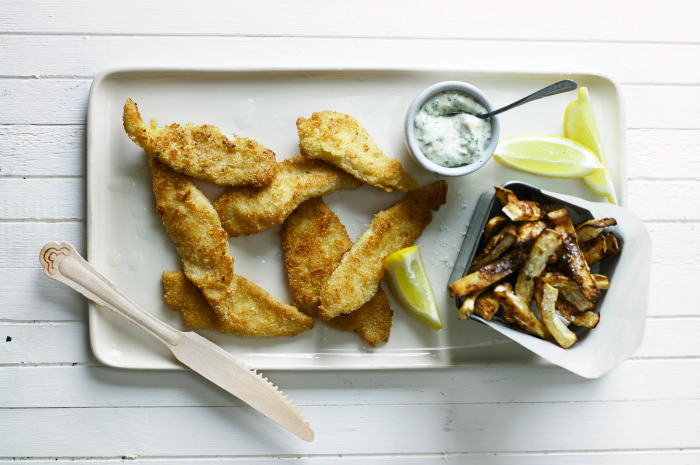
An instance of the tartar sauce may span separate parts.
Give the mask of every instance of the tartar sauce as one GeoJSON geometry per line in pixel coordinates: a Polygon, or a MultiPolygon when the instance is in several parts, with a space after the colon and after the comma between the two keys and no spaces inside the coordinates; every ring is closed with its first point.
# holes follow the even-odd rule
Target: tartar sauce
{"type": "Polygon", "coordinates": [[[488,111],[471,96],[454,91],[446,91],[431,97],[419,110],[414,121],[415,135],[421,150],[429,160],[441,166],[450,167],[462,166],[477,161],[484,150],[489,145],[491,138],[491,123],[489,119],[481,119],[469,114],[460,114],[452,116],[439,116],[449,111],[463,110],[476,114],[488,111]]]}

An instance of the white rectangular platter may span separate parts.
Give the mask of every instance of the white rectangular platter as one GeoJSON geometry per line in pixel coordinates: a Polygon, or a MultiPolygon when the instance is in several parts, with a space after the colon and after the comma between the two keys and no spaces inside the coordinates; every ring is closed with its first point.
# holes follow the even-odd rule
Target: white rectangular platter
{"type": "MultiPolygon", "coordinates": [[[[275,152],[278,161],[298,154],[297,118],[322,110],[334,110],[355,116],[388,156],[398,158],[422,185],[437,181],[410,158],[404,144],[404,116],[413,98],[428,85],[445,80],[464,80],[484,90],[497,108],[561,79],[570,78],[589,89],[618,198],[625,203],[625,122],[620,90],[612,80],[600,75],[553,73],[533,74],[465,71],[377,70],[266,70],[122,70],[105,72],[95,78],[90,95],[88,117],[88,260],[121,288],[132,299],[159,318],[180,329],[185,329],[179,314],[170,310],[163,300],[161,272],[181,269],[177,252],[167,236],[154,207],[150,172],[145,153],[126,136],[122,124],[122,108],[127,97],[136,101],[146,122],[156,117],[160,125],[175,123],[214,124],[227,134],[234,133],[256,140],[275,152]]],[[[474,175],[449,179],[448,201],[434,216],[431,224],[417,241],[446,326],[437,332],[406,312],[388,291],[394,316],[390,341],[373,349],[354,333],[339,332],[318,321],[314,329],[292,337],[269,339],[242,338],[204,329],[199,332],[253,367],[263,369],[358,369],[433,368],[460,365],[502,364],[542,364],[541,359],[484,325],[457,320],[455,306],[447,291],[448,281],[478,196],[494,185],[517,179],[553,191],[598,201],[579,180],[558,180],[531,176],[506,169],[492,160],[474,175]]],[[[109,310],[90,304],[90,343],[97,358],[105,364],[125,368],[172,369],[180,366],[161,344],[109,310]]],[[[237,272],[285,302],[292,303],[284,267],[278,226],[258,234],[228,240],[237,272]]],[[[561,134],[567,104],[576,99],[575,91],[531,103],[500,115],[502,137],[532,134],[561,134]]],[[[339,191],[323,198],[345,225],[353,241],[365,230],[374,214],[400,200],[402,195],[364,186],[356,190],[339,191]]],[[[222,192],[222,188],[200,182],[200,187],[212,200],[222,192]]]]}

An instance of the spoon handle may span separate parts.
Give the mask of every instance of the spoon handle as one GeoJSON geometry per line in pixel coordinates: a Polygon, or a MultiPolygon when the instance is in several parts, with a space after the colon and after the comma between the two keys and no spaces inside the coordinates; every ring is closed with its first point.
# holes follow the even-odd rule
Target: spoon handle
{"type": "Polygon", "coordinates": [[[575,81],[567,79],[557,82],[523,98],[506,106],[478,116],[482,118],[496,115],[513,108],[532,101],[545,97],[573,90],[579,87],[575,81]]]}

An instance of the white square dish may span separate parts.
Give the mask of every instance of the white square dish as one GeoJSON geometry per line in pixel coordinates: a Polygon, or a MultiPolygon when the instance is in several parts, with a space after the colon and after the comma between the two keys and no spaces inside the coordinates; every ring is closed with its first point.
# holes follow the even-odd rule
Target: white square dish
{"type": "MultiPolygon", "coordinates": [[[[464,80],[486,91],[498,107],[565,77],[589,88],[618,197],[625,202],[625,117],[620,91],[614,81],[599,75],[549,73],[535,74],[458,71],[396,70],[122,70],[105,72],[96,77],[91,90],[88,112],[88,260],[115,283],[131,298],[159,318],[180,329],[185,329],[178,314],[172,312],[162,299],[161,271],[180,269],[179,259],[155,211],[146,155],[123,133],[122,108],[127,97],[136,101],[146,121],[156,117],[162,125],[173,123],[214,124],[225,133],[235,133],[257,140],[276,153],[278,161],[299,154],[295,119],[322,110],[333,109],[356,117],[387,155],[399,159],[422,186],[438,179],[424,172],[405,149],[403,126],[407,108],[414,97],[428,85],[444,80],[464,80]]],[[[316,328],[292,338],[244,339],[207,330],[199,332],[257,369],[350,369],[429,368],[475,364],[537,364],[548,363],[497,332],[457,321],[453,303],[447,291],[450,274],[478,197],[485,190],[514,179],[595,202],[599,200],[579,181],[538,178],[512,171],[491,161],[475,175],[449,179],[448,199],[418,242],[446,327],[437,333],[408,313],[390,296],[395,318],[390,341],[372,349],[353,333],[341,333],[317,322],[316,328]]],[[[95,355],[105,364],[127,368],[168,369],[180,367],[167,350],[129,323],[103,309],[90,304],[90,342],[95,355]]],[[[253,236],[233,238],[229,241],[237,272],[286,302],[292,302],[283,268],[278,226],[253,236]]],[[[502,137],[539,133],[561,134],[565,106],[577,97],[572,93],[550,97],[501,115],[502,137]]],[[[342,220],[353,240],[366,228],[374,213],[395,203],[403,196],[366,186],[357,190],[336,192],[323,198],[342,220]]],[[[222,191],[217,187],[202,183],[203,191],[213,199],[222,191]]]]}
{"type": "MultiPolygon", "coordinates": [[[[469,318],[484,324],[504,335],[541,357],[574,373],[587,378],[596,378],[605,374],[630,356],[641,344],[646,317],[651,264],[651,244],[648,232],[643,222],[635,215],[626,209],[612,204],[593,202],[570,196],[551,192],[519,182],[510,182],[503,185],[514,192],[520,200],[534,200],[554,208],[566,208],[573,222],[577,223],[595,218],[616,218],[617,226],[606,228],[616,236],[620,245],[620,254],[609,257],[596,265],[592,271],[607,276],[611,285],[597,301],[595,311],[600,314],[600,321],[593,329],[571,326],[568,328],[576,333],[578,341],[568,349],[563,349],[551,339],[545,340],[532,336],[517,328],[513,328],[500,318],[494,318],[489,322],[475,313],[469,318]]],[[[500,212],[500,202],[494,197],[494,190],[490,189],[482,194],[471,219],[465,240],[455,265],[450,281],[454,282],[465,275],[473,259],[487,220],[500,212]]]]}

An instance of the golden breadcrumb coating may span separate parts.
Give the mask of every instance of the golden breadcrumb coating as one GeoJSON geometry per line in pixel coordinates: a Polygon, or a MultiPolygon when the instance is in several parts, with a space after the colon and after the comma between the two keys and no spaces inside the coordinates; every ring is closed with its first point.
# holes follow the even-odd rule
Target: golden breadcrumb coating
{"type": "Polygon", "coordinates": [[[408,192],[417,188],[418,184],[396,159],[387,157],[365,129],[354,117],[333,111],[314,112],[310,119],[298,118],[296,122],[300,140],[300,151],[304,156],[323,160],[336,166],[368,184],[390,191],[408,192]]]}
{"type": "MultiPolygon", "coordinates": [[[[151,155],[150,159],[153,176],[153,182],[158,212],[169,235],[175,243],[182,260],[184,271],[182,275],[194,284],[193,288],[198,288],[221,325],[229,332],[243,336],[273,337],[283,335],[294,335],[313,326],[313,319],[298,311],[295,307],[282,303],[261,288],[239,276],[233,274],[233,260],[230,256],[226,234],[222,227],[218,216],[209,202],[190,178],[174,172],[151,155]]],[[[195,298],[183,296],[182,309],[187,303],[198,302],[195,298]]],[[[170,302],[185,291],[181,289],[180,294],[170,292],[170,302]]],[[[201,318],[191,317],[196,321],[206,321],[201,318]]]]}
{"type": "Polygon", "coordinates": [[[367,229],[352,247],[342,258],[341,262],[324,285],[321,294],[320,318],[326,320],[355,311],[373,297],[385,276],[384,261],[391,253],[412,245],[431,221],[432,217],[430,210],[437,210],[446,202],[447,184],[444,180],[411,192],[404,199],[385,211],[377,213],[367,229]]]}
{"type": "Polygon", "coordinates": [[[147,126],[143,120],[136,104],[131,99],[127,99],[123,111],[123,124],[128,136],[148,154],[157,158],[177,172],[218,184],[235,186],[242,185],[264,186],[270,182],[276,170],[275,153],[253,140],[234,135],[229,139],[217,127],[210,125],[197,126],[190,124],[183,126],[176,124],[164,127],[157,127],[153,124],[147,126]]]}
{"type": "Polygon", "coordinates": [[[164,288],[164,299],[173,311],[179,311],[185,324],[190,328],[207,329],[216,329],[222,331],[223,324],[205,298],[200,290],[187,278],[183,272],[177,271],[163,271],[162,276],[164,288]]]}
{"type": "Polygon", "coordinates": [[[388,342],[392,323],[392,318],[393,312],[390,307],[389,300],[382,288],[379,288],[376,294],[366,303],[357,310],[347,314],[343,314],[326,321],[329,326],[342,331],[352,331],[358,334],[373,347],[376,347],[379,342],[388,342]]]}
{"type": "Polygon", "coordinates": [[[244,337],[267,337],[292,336],[313,327],[314,320],[300,312],[295,307],[282,303],[260,287],[238,275],[234,275],[229,292],[220,304],[223,317],[215,311],[199,289],[187,279],[184,273],[175,271],[162,273],[165,292],[164,298],[172,310],[180,312],[187,326],[195,328],[212,328],[228,334],[232,334],[244,337]]]}
{"type": "Polygon", "coordinates": [[[175,244],[183,264],[184,271],[188,278],[204,291],[207,298],[214,299],[222,298],[228,289],[233,277],[233,259],[230,255],[227,236],[221,225],[218,215],[206,197],[197,187],[191,178],[175,172],[162,163],[152,155],[149,159],[153,178],[153,189],[156,201],[156,211],[160,216],[168,234],[175,244]]]}
{"type": "MultiPolygon", "coordinates": [[[[298,308],[307,315],[317,317],[321,289],[343,256],[352,246],[352,242],[344,226],[337,217],[326,205],[320,197],[306,201],[287,218],[281,230],[284,253],[284,262],[291,292],[298,308]]],[[[353,331],[359,334],[374,348],[378,343],[388,341],[392,323],[392,313],[387,296],[380,287],[377,293],[371,300],[354,312],[331,319],[325,322],[330,326],[343,331],[353,331]]]]}
{"type": "Polygon", "coordinates": [[[389,305],[389,299],[381,286],[370,300],[365,304],[353,312],[340,315],[327,321],[326,324],[331,327],[343,331],[352,331],[358,334],[373,347],[377,347],[378,342],[388,342],[391,331],[391,318],[394,313],[389,305]]]}
{"type": "Polygon", "coordinates": [[[270,184],[261,188],[245,187],[231,188],[214,202],[214,207],[221,219],[223,227],[231,237],[253,234],[281,224],[302,202],[311,198],[318,197],[345,188],[359,188],[362,183],[340,170],[321,161],[308,159],[300,156],[281,161],[275,176],[270,184]]]}
{"type": "Polygon", "coordinates": [[[289,284],[295,303],[299,310],[310,316],[317,317],[321,288],[343,256],[353,245],[344,225],[319,197],[306,201],[288,217],[280,231],[284,253],[284,264],[289,284]]]}

